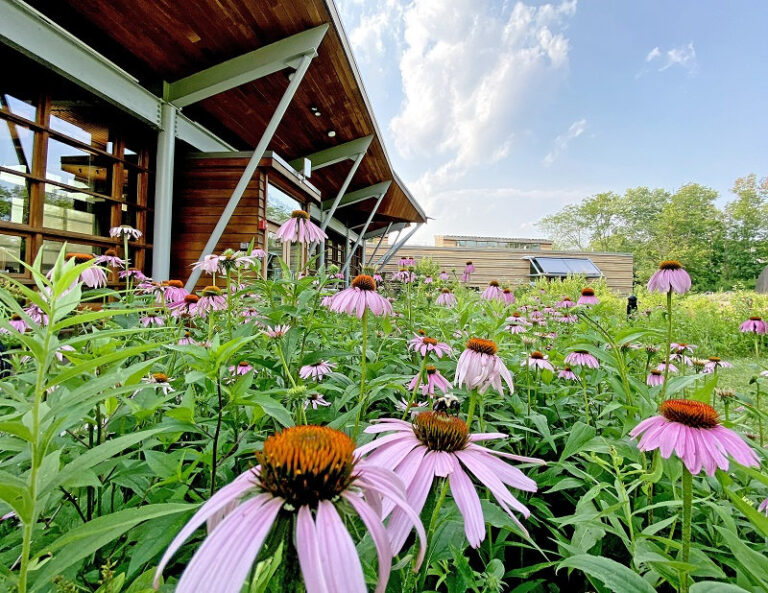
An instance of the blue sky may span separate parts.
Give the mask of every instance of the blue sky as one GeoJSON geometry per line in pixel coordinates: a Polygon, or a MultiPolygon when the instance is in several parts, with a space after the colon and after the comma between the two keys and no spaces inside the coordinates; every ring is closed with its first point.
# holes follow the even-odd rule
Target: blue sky
{"type": "Polygon", "coordinates": [[[598,192],[643,185],[673,189],[692,181],[717,189],[725,203],[734,179],[752,172],[768,176],[768,118],[766,114],[768,47],[762,26],[768,19],[768,2],[663,1],[569,0],[561,2],[511,2],[500,0],[336,0],[394,166],[433,220],[413,240],[430,245],[434,234],[467,234],[541,236],[535,221],[569,203],[598,192]]]}

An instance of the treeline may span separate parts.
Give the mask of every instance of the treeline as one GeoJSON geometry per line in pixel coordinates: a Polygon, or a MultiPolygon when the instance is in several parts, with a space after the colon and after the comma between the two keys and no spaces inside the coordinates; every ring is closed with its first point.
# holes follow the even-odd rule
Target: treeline
{"type": "Polygon", "coordinates": [[[720,195],[713,189],[693,183],[684,186],[674,193],[646,187],[629,188],[623,195],[611,192],[597,194],[540,220],[538,226],[557,242],[555,247],[569,249],[628,252],[634,254],[637,282],[646,282],[662,259],[677,259],[685,266],[698,290],[719,290],[754,287],[756,278],[768,262],[768,177],[760,180],[753,174],[736,180],[731,190],[734,196],[721,210],[716,203],[720,195]]]}

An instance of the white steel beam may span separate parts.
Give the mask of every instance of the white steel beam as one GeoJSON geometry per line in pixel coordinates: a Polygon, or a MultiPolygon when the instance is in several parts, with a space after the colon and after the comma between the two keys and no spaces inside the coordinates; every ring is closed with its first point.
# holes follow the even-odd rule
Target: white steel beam
{"type": "Polygon", "coordinates": [[[379,196],[362,229],[359,234],[359,235],[345,261],[342,273],[346,273],[350,268],[352,258],[357,249],[360,245],[366,232],[380,205],[386,192],[382,192],[379,196]]]}
{"type": "Polygon", "coordinates": [[[364,238],[367,240],[373,238],[393,232],[400,231],[405,228],[410,224],[406,222],[399,222],[397,223],[391,223],[387,227],[383,227],[367,233],[364,238]]]}
{"type": "MultiPolygon", "coordinates": [[[[379,240],[376,245],[369,259],[369,263],[372,263],[373,259],[378,251],[379,248],[382,243],[384,238],[390,230],[392,226],[393,222],[390,222],[381,234],[379,240]]],[[[367,236],[368,235],[364,236],[364,241],[367,241],[367,236]]],[[[365,266],[365,261],[364,264],[365,266]]]]}
{"type": "Polygon", "coordinates": [[[137,117],[156,128],[160,126],[161,110],[161,99],[138,84],[137,80],[112,62],[108,60],[70,33],[27,4],[18,0],[0,0],[0,40],[80,86],[137,117]]]}
{"type": "Polygon", "coordinates": [[[221,139],[198,123],[191,120],[179,112],[176,121],[176,135],[178,139],[186,142],[201,152],[231,152],[235,150],[232,146],[221,139]]]}
{"type": "Polygon", "coordinates": [[[402,238],[397,241],[377,263],[377,269],[380,271],[383,267],[389,260],[421,226],[421,224],[416,224],[413,229],[402,238]]]}
{"type": "Polygon", "coordinates": [[[155,213],[153,239],[152,268],[152,277],[157,281],[168,280],[170,271],[172,225],[172,205],[175,150],[175,135],[178,111],[174,106],[167,103],[162,106],[162,127],[158,134],[155,183],[155,213]]]}
{"type": "Polygon", "coordinates": [[[313,171],[328,166],[350,159],[355,159],[362,153],[366,152],[372,141],[373,137],[371,134],[360,138],[318,151],[295,160],[290,163],[293,168],[297,170],[301,170],[305,159],[311,160],[311,167],[313,171]]]}
{"type": "Polygon", "coordinates": [[[375,198],[382,194],[386,194],[392,182],[391,179],[377,183],[373,185],[344,194],[340,199],[330,200],[326,200],[322,202],[322,209],[331,211],[340,208],[356,204],[369,199],[375,198]]]}
{"type": "Polygon", "coordinates": [[[306,54],[314,54],[328,30],[328,23],[313,28],[280,40],[251,52],[231,59],[171,83],[168,88],[167,100],[177,106],[182,107],[192,104],[286,68],[298,68],[306,54]]]}
{"type": "MultiPolygon", "coordinates": [[[[212,253],[219,241],[256,170],[259,162],[264,153],[307,70],[315,53],[304,55],[286,90],[280,100],[243,173],[197,261],[200,261],[207,255],[212,253]]],[[[192,271],[186,285],[188,291],[192,291],[202,271],[198,268],[192,271]]]]}

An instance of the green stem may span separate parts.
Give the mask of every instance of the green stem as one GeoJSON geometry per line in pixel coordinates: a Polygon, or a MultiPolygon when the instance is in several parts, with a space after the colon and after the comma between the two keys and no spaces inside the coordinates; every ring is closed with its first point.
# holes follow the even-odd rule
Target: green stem
{"type": "Polygon", "coordinates": [[[415,385],[412,391],[407,407],[403,414],[402,419],[406,420],[408,414],[411,408],[415,404],[417,391],[422,383],[422,379],[424,371],[426,367],[427,361],[427,356],[424,356],[422,363],[418,372],[418,377],[415,385]]]}
{"type": "MultiPolygon", "coordinates": [[[[431,544],[436,529],[439,517],[439,513],[444,502],[449,488],[449,482],[448,478],[444,478],[440,493],[434,507],[427,532],[427,545],[431,544]]],[[[424,584],[427,574],[427,567],[426,565],[422,567],[421,574],[419,581],[419,587],[415,591],[424,591],[424,584]]]]}
{"type": "Polygon", "coordinates": [[[755,351],[755,355],[758,360],[760,356],[759,349],[759,337],[757,333],[755,331],[754,335],[755,351]]]}
{"type": "Polygon", "coordinates": [[[361,378],[359,398],[359,404],[352,438],[356,440],[359,430],[359,425],[362,412],[365,406],[366,396],[365,391],[367,356],[367,342],[368,326],[367,321],[368,309],[366,308],[361,319],[362,327],[362,333],[361,371],[361,378]]]}
{"type": "MultiPolygon", "coordinates": [[[[682,540],[681,561],[688,564],[690,556],[691,532],[692,507],[693,495],[693,477],[683,462],[682,467],[682,495],[683,501],[682,540]]],[[[680,576],[680,593],[688,593],[688,575],[686,570],[682,570],[680,576]]]]}
{"type": "Polygon", "coordinates": [[[277,342],[276,348],[285,373],[293,388],[298,387],[291,373],[283,353],[281,346],[277,342]]]}
{"type": "Polygon", "coordinates": [[[667,388],[667,384],[671,352],[672,328],[672,290],[670,289],[667,293],[667,339],[665,360],[664,379],[660,396],[661,401],[665,399],[667,388]]]}
{"type": "Polygon", "coordinates": [[[471,426],[475,411],[477,403],[477,394],[475,390],[472,390],[469,395],[470,395],[470,399],[469,404],[467,415],[467,419],[466,423],[471,431],[471,426]]]}
{"type": "Polygon", "coordinates": [[[583,389],[583,393],[585,408],[585,417],[587,425],[591,425],[592,421],[587,390],[586,377],[585,373],[581,375],[581,381],[583,389]]]}
{"type": "Polygon", "coordinates": [[[756,399],[755,403],[758,413],[757,418],[758,424],[759,444],[762,448],[764,441],[764,437],[762,416],[761,403],[761,397],[760,384],[756,382],[756,399]]]}

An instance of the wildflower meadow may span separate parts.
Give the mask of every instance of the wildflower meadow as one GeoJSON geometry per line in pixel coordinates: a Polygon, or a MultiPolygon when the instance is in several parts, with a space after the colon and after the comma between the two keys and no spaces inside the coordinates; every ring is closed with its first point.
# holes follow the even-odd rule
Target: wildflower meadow
{"type": "MultiPolygon", "coordinates": [[[[298,274],[283,264],[278,278],[264,279],[265,252],[255,249],[211,255],[199,265],[208,286],[188,293],[180,280],[156,282],[130,267],[127,241],[130,229],[114,231],[126,240],[122,256],[61,253],[50,271],[43,273],[41,258],[30,269],[33,286],[5,277],[0,292],[3,354],[0,386],[0,579],[4,591],[129,593],[352,592],[500,592],[731,593],[768,591],[768,419],[765,341],[768,299],[751,292],[692,294],[684,262],[666,261],[637,293],[638,308],[628,312],[626,298],[579,277],[510,287],[502,277],[481,291],[469,290],[456,274],[424,272],[430,262],[400,261],[407,273],[384,279],[371,269],[345,283],[334,267],[319,271],[316,257],[298,274]]],[[[323,237],[301,212],[287,222],[280,239],[299,244],[323,237]]],[[[462,278],[469,279],[477,267],[468,262],[462,278]]]]}

